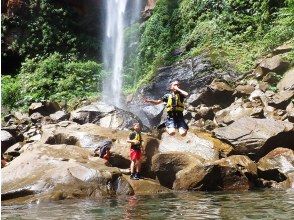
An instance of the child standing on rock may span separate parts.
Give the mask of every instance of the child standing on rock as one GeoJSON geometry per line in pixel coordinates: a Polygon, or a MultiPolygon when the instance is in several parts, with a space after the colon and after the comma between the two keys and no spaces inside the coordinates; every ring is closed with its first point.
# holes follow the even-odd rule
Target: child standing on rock
{"type": "Polygon", "coordinates": [[[130,178],[134,180],[139,180],[140,178],[141,165],[142,149],[142,143],[143,141],[141,135],[141,127],[139,123],[134,123],[133,125],[133,129],[134,131],[129,135],[129,139],[126,141],[129,143],[131,143],[130,156],[131,160],[131,164],[130,168],[131,170],[131,174],[130,178]]]}

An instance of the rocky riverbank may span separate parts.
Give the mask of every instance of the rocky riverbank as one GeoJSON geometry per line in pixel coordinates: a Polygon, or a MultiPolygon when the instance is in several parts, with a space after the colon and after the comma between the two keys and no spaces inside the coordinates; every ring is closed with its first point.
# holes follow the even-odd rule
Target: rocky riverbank
{"type": "Polygon", "coordinates": [[[237,73],[217,70],[206,57],[200,56],[160,69],[153,81],[128,98],[127,109],[122,109],[100,102],[87,103],[79,109],[68,112],[56,103],[47,101],[32,104],[27,113],[16,112],[5,117],[1,127],[2,175],[2,202],[9,204],[20,202],[32,202],[42,200],[57,200],[75,198],[97,198],[108,195],[141,195],[170,192],[170,190],[201,190],[205,191],[218,190],[248,190],[260,187],[294,188],[294,130],[293,126],[294,112],[294,71],[290,64],[283,60],[281,55],[292,49],[288,44],[276,49],[266,57],[258,62],[253,71],[240,77],[237,73]],[[162,122],[165,115],[163,105],[149,106],[142,102],[142,96],[160,98],[165,92],[166,85],[176,78],[180,79],[183,87],[190,94],[186,101],[185,117],[191,127],[186,137],[177,135],[172,137],[152,127],[162,122]],[[129,157],[129,146],[126,141],[131,126],[135,121],[144,125],[144,142],[145,154],[143,160],[143,173],[146,178],[138,181],[132,180],[128,177],[129,157]],[[105,138],[113,140],[112,155],[109,162],[95,156],[94,151],[105,138]]]}

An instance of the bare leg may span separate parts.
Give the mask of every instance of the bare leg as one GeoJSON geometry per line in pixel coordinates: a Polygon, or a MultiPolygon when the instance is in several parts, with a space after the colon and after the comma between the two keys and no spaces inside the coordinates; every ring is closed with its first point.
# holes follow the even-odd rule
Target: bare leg
{"type": "Polygon", "coordinates": [[[139,173],[140,173],[141,169],[141,160],[136,160],[136,172],[139,173]]]}
{"type": "Polygon", "coordinates": [[[131,174],[135,173],[135,161],[131,161],[130,170],[131,168],[131,174]]]}
{"type": "Polygon", "coordinates": [[[186,136],[187,132],[187,130],[183,128],[179,128],[179,132],[181,136],[186,136]]]}
{"type": "Polygon", "coordinates": [[[170,135],[175,135],[175,128],[166,128],[167,133],[170,135]]]}

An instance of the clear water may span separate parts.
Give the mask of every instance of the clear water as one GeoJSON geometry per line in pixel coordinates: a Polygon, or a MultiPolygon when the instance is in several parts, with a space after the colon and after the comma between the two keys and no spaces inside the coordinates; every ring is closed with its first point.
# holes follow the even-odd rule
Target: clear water
{"type": "Polygon", "coordinates": [[[100,200],[72,200],[50,203],[46,203],[12,206],[2,206],[2,219],[294,219],[294,190],[278,191],[267,190],[265,191],[255,191],[239,193],[216,193],[188,192],[151,196],[129,196],[109,198],[104,198],[100,200]]]}

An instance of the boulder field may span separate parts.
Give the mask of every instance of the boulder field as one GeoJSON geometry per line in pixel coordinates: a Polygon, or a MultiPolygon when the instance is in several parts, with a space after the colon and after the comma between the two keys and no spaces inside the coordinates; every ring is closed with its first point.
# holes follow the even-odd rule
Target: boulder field
{"type": "Polygon", "coordinates": [[[102,102],[85,103],[70,113],[55,102],[45,101],[31,104],[27,113],[14,112],[4,117],[1,129],[1,173],[2,203],[9,204],[79,198],[99,198],[103,196],[128,195],[143,195],[172,192],[173,190],[230,191],[242,191],[257,188],[294,188],[294,128],[293,123],[294,108],[293,98],[294,92],[293,67],[279,55],[288,51],[274,52],[260,61],[250,73],[238,76],[236,73],[220,71],[214,68],[208,59],[202,56],[196,57],[159,70],[155,78],[135,94],[127,99],[126,108],[121,109],[102,102]],[[157,129],[153,127],[164,121],[165,114],[164,105],[152,106],[143,102],[142,97],[160,98],[165,92],[165,87],[176,77],[181,80],[182,88],[188,91],[189,95],[186,100],[184,115],[190,129],[185,137],[178,135],[170,136],[162,129],[157,129]],[[144,151],[142,169],[143,180],[131,180],[129,176],[130,163],[128,138],[133,122],[139,122],[143,127],[143,147],[144,151]],[[104,140],[112,140],[111,155],[109,161],[97,157],[94,152],[104,140]]]}

